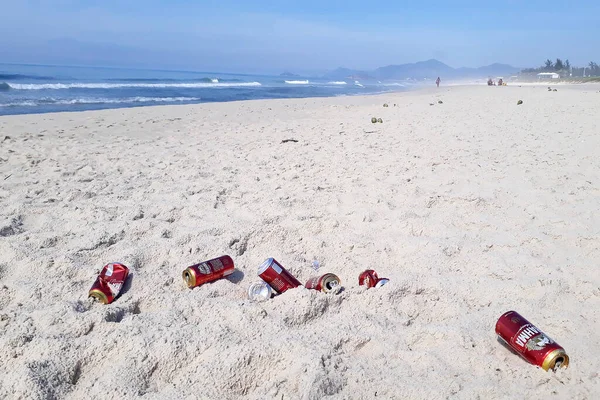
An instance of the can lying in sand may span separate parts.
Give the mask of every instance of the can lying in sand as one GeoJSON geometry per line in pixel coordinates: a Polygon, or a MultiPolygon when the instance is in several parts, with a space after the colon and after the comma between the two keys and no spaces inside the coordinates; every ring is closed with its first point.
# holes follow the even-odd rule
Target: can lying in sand
{"type": "Polygon", "coordinates": [[[118,263],[110,263],[104,266],[89,292],[89,296],[99,301],[104,304],[109,304],[113,302],[115,298],[119,295],[128,276],[129,270],[125,265],[118,263]]]}
{"type": "Polygon", "coordinates": [[[338,293],[341,289],[341,281],[339,277],[332,273],[328,273],[317,277],[310,278],[305,284],[305,288],[312,289],[326,293],[338,293]]]}
{"type": "Polygon", "coordinates": [[[235,271],[234,263],[230,256],[226,255],[217,258],[202,262],[191,266],[185,269],[182,274],[184,281],[189,288],[193,288],[202,284],[220,279],[231,274],[235,271]]]}
{"type": "Polygon", "coordinates": [[[364,270],[359,276],[359,285],[364,286],[368,288],[376,287],[380,287],[384,285],[390,281],[386,278],[379,278],[377,274],[374,270],[364,270]]]}
{"type": "Polygon", "coordinates": [[[562,367],[566,368],[569,363],[569,357],[563,348],[544,333],[528,321],[515,311],[509,311],[502,315],[496,323],[495,331],[499,338],[524,359],[530,363],[538,366],[542,368],[546,371],[551,370],[555,371],[562,367]]]}
{"type": "Polygon", "coordinates": [[[252,283],[248,289],[248,298],[252,301],[259,302],[269,300],[272,296],[272,289],[270,285],[263,281],[252,283]]]}
{"type": "Polygon", "coordinates": [[[258,269],[258,276],[273,288],[279,294],[283,293],[289,289],[296,288],[302,284],[278,262],[273,258],[269,258],[260,265],[258,269]]]}

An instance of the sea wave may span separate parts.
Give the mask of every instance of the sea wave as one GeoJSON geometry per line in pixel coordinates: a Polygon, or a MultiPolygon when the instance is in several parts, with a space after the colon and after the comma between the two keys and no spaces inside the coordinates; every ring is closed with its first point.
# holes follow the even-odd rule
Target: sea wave
{"type": "Polygon", "coordinates": [[[45,76],[30,75],[20,74],[16,74],[0,73],[0,80],[51,80],[55,79],[53,77],[45,76]]]}
{"type": "Polygon", "coordinates": [[[122,84],[141,83],[172,83],[170,82],[179,83],[200,82],[209,83],[232,82],[242,82],[241,80],[235,79],[225,79],[206,77],[196,78],[183,80],[179,79],[167,78],[109,78],[105,81],[112,82],[117,82],[122,84]]]}
{"type": "Polygon", "coordinates": [[[347,85],[347,82],[343,81],[331,81],[329,82],[328,83],[328,84],[337,85],[347,85]]]}
{"type": "Polygon", "coordinates": [[[261,86],[261,82],[206,82],[184,83],[66,83],[44,84],[21,84],[0,82],[0,89],[25,90],[53,90],[76,89],[109,89],[132,88],[216,88],[239,87],[252,87],[261,86]]]}
{"type": "Polygon", "coordinates": [[[0,103],[0,108],[5,107],[10,107],[29,106],[36,106],[40,105],[40,104],[34,101],[18,101],[20,102],[4,103],[6,104],[0,103]]]}
{"type": "Polygon", "coordinates": [[[149,103],[161,103],[184,102],[191,102],[200,100],[200,97],[130,97],[128,98],[119,98],[115,99],[103,98],[87,98],[65,99],[45,98],[34,100],[19,101],[5,104],[0,103],[0,107],[19,107],[51,105],[65,105],[88,104],[116,104],[149,103]]]}
{"type": "Polygon", "coordinates": [[[309,81],[307,80],[285,80],[286,85],[287,84],[291,84],[304,85],[309,84],[309,81]]]}

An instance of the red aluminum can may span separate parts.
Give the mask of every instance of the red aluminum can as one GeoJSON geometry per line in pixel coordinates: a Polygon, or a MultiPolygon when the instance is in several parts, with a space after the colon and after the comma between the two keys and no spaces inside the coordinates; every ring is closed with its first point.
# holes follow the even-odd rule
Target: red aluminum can
{"type": "Polygon", "coordinates": [[[269,284],[276,292],[280,294],[290,289],[301,286],[301,283],[278,262],[273,258],[269,258],[259,266],[258,271],[259,277],[269,284]]]}
{"type": "Polygon", "coordinates": [[[308,280],[305,285],[305,288],[312,289],[324,292],[324,293],[337,292],[341,289],[341,281],[339,277],[331,273],[328,273],[318,277],[314,277],[308,280]]]}
{"type": "Polygon", "coordinates": [[[359,285],[363,286],[367,286],[367,288],[380,287],[384,285],[390,281],[386,278],[379,278],[377,273],[373,270],[364,270],[359,276],[359,285]]]}
{"type": "Polygon", "coordinates": [[[182,274],[184,281],[189,288],[193,288],[202,284],[220,279],[231,274],[235,271],[234,263],[231,257],[226,255],[220,257],[199,263],[191,266],[185,269],[182,274]]]}
{"type": "Polygon", "coordinates": [[[366,270],[359,275],[359,285],[363,286],[367,286],[367,288],[371,288],[374,287],[379,279],[377,273],[373,270],[366,270]]]}
{"type": "Polygon", "coordinates": [[[530,363],[538,366],[547,371],[551,369],[554,371],[561,367],[567,368],[569,361],[569,357],[561,346],[515,311],[509,311],[502,315],[496,323],[495,331],[499,338],[524,359],[530,363]]]}
{"type": "Polygon", "coordinates": [[[92,297],[98,300],[104,304],[109,304],[113,302],[115,298],[119,295],[125,282],[126,282],[129,272],[128,268],[122,264],[118,263],[110,263],[104,266],[89,292],[89,297],[92,297]]]}
{"type": "Polygon", "coordinates": [[[363,286],[367,286],[367,288],[380,287],[390,281],[386,278],[379,278],[377,273],[373,270],[366,270],[359,275],[359,285],[363,286]]]}

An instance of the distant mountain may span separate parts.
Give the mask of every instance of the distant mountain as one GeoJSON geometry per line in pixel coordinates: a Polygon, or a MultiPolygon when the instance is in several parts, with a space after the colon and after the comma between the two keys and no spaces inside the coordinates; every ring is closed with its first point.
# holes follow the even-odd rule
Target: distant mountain
{"type": "Polygon", "coordinates": [[[478,72],[483,73],[487,75],[512,75],[518,73],[522,69],[505,64],[495,63],[490,65],[478,68],[478,72]]]}
{"type": "Polygon", "coordinates": [[[368,79],[372,76],[366,71],[355,70],[341,67],[329,72],[324,75],[323,78],[330,79],[368,79]]]}
{"type": "Polygon", "coordinates": [[[374,71],[374,76],[379,79],[405,79],[410,78],[417,79],[430,78],[434,79],[438,76],[444,75],[447,76],[454,72],[453,68],[435,59],[430,59],[430,60],[407,64],[397,65],[391,65],[379,68],[374,71]]]}
{"type": "Polygon", "coordinates": [[[288,71],[286,71],[280,74],[281,77],[290,77],[297,78],[301,76],[296,74],[295,74],[288,71]]]}
{"type": "Polygon", "coordinates": [[[504,64],[497,63],[477,68],[454,68],[449,66],[444,63],[434,59],[414,63],[395,65],[390,65],[378,68],[371,72],[361,71],[344,68],[339,68],[326,74],[323,78],[332,79],[344,79],[348,78],[361,79],[373,78],[381,80],[426,79],[436,79],[438,76],[444,79],[477,78],[483,78],[499,76],[509,76],[519,72],[521,69],[504,64]]]}

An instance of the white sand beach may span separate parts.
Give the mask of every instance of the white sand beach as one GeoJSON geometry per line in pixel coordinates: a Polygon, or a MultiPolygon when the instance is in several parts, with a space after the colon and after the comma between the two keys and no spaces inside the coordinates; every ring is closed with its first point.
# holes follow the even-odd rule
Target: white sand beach
{"type": "Polygon", "coordinates": [[[0,399],[169,399],[190,398],[213,399],[596,399],[600,397],[600,86],[561,86],[554,93],[543,86],[455,87],[374,96],[255,101],[0,117],[0,399]],[[493,329],[500,314],[515,309],[564,347],[572,360],[569,367],[552,374],[525,362],[498,343],[493,329]],[[311,265],[316,258],[323,272],[337,273],[346,289],[334,296],[298,287],[261,304],[247,301],[246,290],[257,278],[256,269],[267,257],[274,257],[302,282],[315,275],[311,265]],[[96,304],[86,296],[102,266],[115,260],[129,266],[133,275],[124,293],[111,305],[96,304]],[[239,271],[232,277],[189,290],[180,275],[187,266],[228,253],[239,271]],[[391,280],[385,287],[367,290],[358,286],[358,274],[369,267],[391,280]],[[371,117],[381,117],[384,123],[371,124],[371,117]]]}

